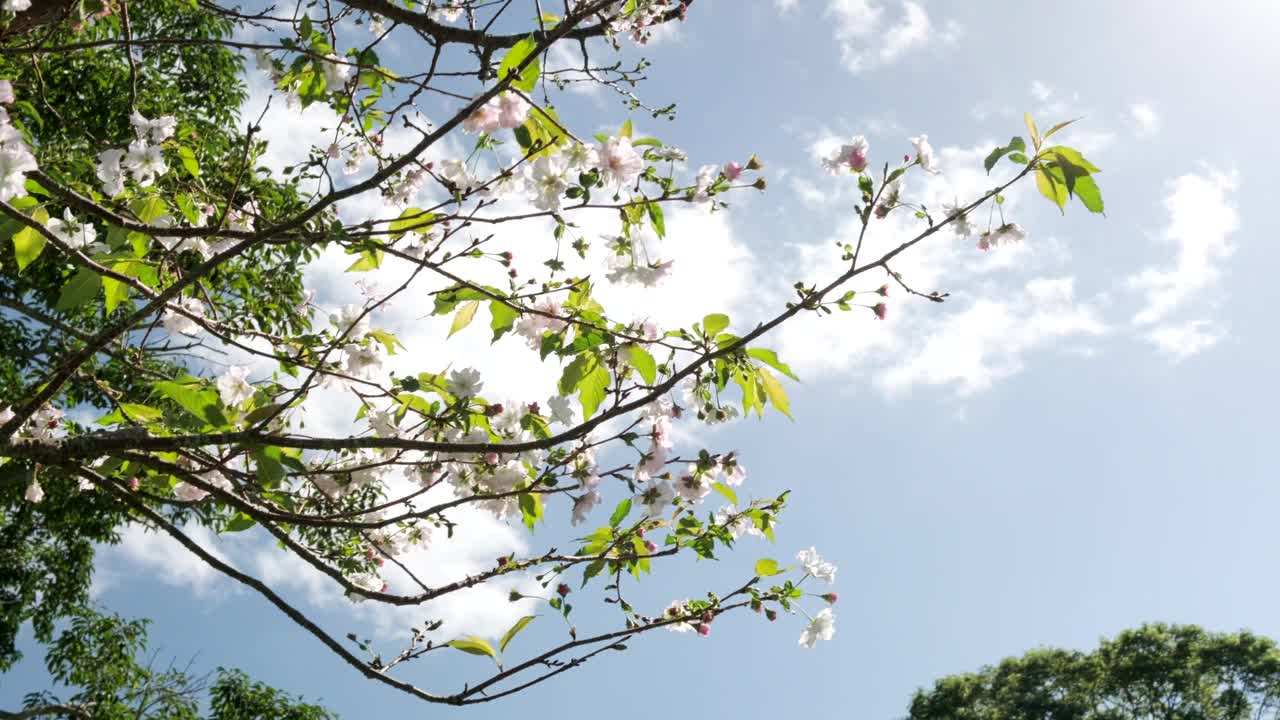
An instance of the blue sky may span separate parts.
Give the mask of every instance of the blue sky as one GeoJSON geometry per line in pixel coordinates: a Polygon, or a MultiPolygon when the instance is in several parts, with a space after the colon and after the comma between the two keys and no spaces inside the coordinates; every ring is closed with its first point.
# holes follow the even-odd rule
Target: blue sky
{"type": "MultiPolygon", "coordinates": [[[[1031,232],[1024,246],[984,256],[963,239],[945,237],[897,267],[909,282],[953,293],[943,306],[894,298],[883,324],[865,314],[800,323],[769,340],[804,380],[790,387],[795,423],[775,416],[695,432],[687,441],[740,450],[756,497],[795,490],[775,547],[748,540],[720,563],[680,563],[660,570],[636,592],[652,606],[741,580],[758,556],[786,557],[812,544],[840,565],[837,636],[809,652],[796,647],[799,619],[725,618],[707,639],[662,632],[515,699],[449,713],[474,717],[636,718],[713,712],[748,717],[838,712],[863,717],[901,716],[915,688],[1044,643],[1078,648],[1143,621],[1183,622],[1280,636],[1274,563],[1280,551],[1270,410],[1277,400],[1270,272],[1280,258],[1270,233],[1277,96],[1266,84],[1280,65],[1280,50],[1266,33],[1280,18],[1274,2],[905,3],[894,0],[698,0],[687,23],[643,50],[655,65],[641,93],[654,103],[679,102],[675,123],[636,116],[637,129],[688,150],[692,167],[758,155],[767,163],[768,193],[730,198],[728,213],[677,212],[665,249],[682,269],[713,262],[712,275],[676,274],[657,314],[674,319],[719,310],[750,324],[784,301],[791,283],[828,277],[839,262],[831,244],[850,231],[853,180],[825,176],[814,155],[837,139],[867,134],[874,164],[910,151],[907,138],[926,131],[943,156],[943,175],[906,185],[934,203],[987,188],[980,157],[1021,128],[1024,109],[1046,124],[1084,115],[1070,139],[1101,167],[1106,219],[1070,207],[1065,218],[1031,193],[1010,193],[1009,214],[1031,232]]],[[[133,532],[125,546],[103,554],[99,602],[124,614],[154,618],[153,646],[204,667],[233,666],[355,718],[387,713],[441,713],[360,678],[258,598],[229,586],[149,537],[133,532]]],[[[259,538],[244,537],[219,549],[258,570],[273,569],[295,597],[307,599],[332,629],[395,638],[395,620],[335,600],[264,559],[259,538]]],[[[624,113],[609,95],[568,96],[559,113],[587,131],[618,126],[624,113]]],[[[490,523],[468,538],[457,567],[513,544],[545,542],[490,523]]],[[[413,668],[411,676],[437,686],[483,673],[483,659],[413,668]]],[[[441,610],[452,617],[500,627],[508,609],[492,596],[441,610]]],[[[42,681],[34,656],[0,683],[0,708],[42,681]]],[[[340,277],[320,266],[311,276],[331,305],[353,296],[340,277]]],[[[520,639],[529,650],[559,633],[546,618],[520,639]]],[[[908,224],[891,219],[876,242],[890,243],[908,224]]],[[[462,340],[454,352],[483,354],[485,345],[462,340]]],[[[417,315],[407,309],[387,323],[411,326],[417,315]]],[[[430,324],[418,330],[424,342],[444,337],[430,324]]],[[[283,141],[292,127],[281,117],[274,136],[283,141]]]]}

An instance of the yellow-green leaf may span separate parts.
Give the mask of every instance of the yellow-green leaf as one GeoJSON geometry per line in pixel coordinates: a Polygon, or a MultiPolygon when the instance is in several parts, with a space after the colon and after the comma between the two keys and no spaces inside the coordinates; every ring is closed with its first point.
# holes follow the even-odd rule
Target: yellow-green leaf
{"type": "Polygon", "coordinates": [[[454,318],[449,334],[450,337],[468,326],[472,321],[479,305],[479,301],[474,300],[463,303],[454,318]]]}
{"type": "Polygon", "coordinates": [[[511,640],[531,622],[537,617],[530,615],[521,618],[505,633],[500,642],[499,647],[499,651],[504,651],[511,640]]]}
{"type": "Polygon", "coordinates": [[[640,346],[634,345],[629,345],[628,349],[629,363],[637,370],[648,385],[653,385],[656,379],[657,369],[657,363],[650,353],[640,346]]]}
{"type": "Polygon", "coordinates": [[[1029,113],[1024,112],[1024,120],[1032,139],[1034,147],[1039,150],[1042,140],[1035,122],[1029,113]]]}
{"type": "Polygon", "coordinates": [[[40,255],[46,245],[46,238],[38,231],[33,228],[24,226],[21,230],[15,233],[12,237],[16,259],[19,271],[24,269],[40,255]]]}
{"type": "Polygon", "coordinates": [[[757,561],[755,565],[755,574],[759,577],[767,577],[775,575],[779,573],[779,564],[775,559],[765,558],[757,561]]]}
{"type": "Polygon", "coordinates": [[[787,417],[792,417],[789,411],[789,400],[780,382],[770,371],[760,366],[757,370],[766,395],[770,403],[787,417]]]}

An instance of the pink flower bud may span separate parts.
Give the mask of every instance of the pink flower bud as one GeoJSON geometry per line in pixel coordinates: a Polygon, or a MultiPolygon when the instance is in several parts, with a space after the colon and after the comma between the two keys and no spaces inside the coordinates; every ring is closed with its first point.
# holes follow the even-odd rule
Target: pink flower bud
{"type": "Polygon", "coordinates": [[[765,614],[766,618],[771,622],[775,621],[777,618],[777,612],[771,609],[766,609],[765,614]]]}
{"type": "Polygon", "coordinates": [[[499,457],[497,453],[493,452],[485,453],[484,462],[489,465],[495,465],[498,463],[499,457]]]}
{"type": "Polygon", "coordinates": [[[540,415],[540,408],[538,403],[534,402],[527,405],[527,409],[530,414],[536,415],[540,415]]]}
{"type": "Polygon", "coordinates": [[[653,553],[657,551],[657,545],[651,541],[646,541],[645,544],[646,551],[649,553],[653,553]]]}
{"type": "Polygon", "coordinates": [[[886,318],[887,312],[887,304],[883,303],[879,303],[872,308],[874,313],[878,319],[883,320],[886,318]]]}
{"type": "Polygon", "coordinates": [[[750,604],[750,607],[754,612],[759,613],[763,611],[763,604],[758,600],[753,599],[750,604]]]}
{"type": "Polygon", "coordinates": [[[908,154],[904,154],[904,158],[903,162],[906,163],[910,162],[911,158],[912,157],[908,154]]]}
{"type": "Polygon", "coordinates": [[[496,559],[496,564],[500,567],[504,565],[508,562],[509,558],[506,556],[501,556],[496,559]]]}
{"type": "Polygon", "coordinates": [[[556,592],[562,597],[567,596],[570,592],[570,588],[566,583],[562,583],[557,586],[556,592]]]}
{"type": "Polygon", "coordinates": [[[128,484],[130,489],[135,491],[139,489],[140,483],[139,479],[135,477],[130,479],[128,484]]]}
{"type": "Polygon", "coordinates": [[[701,624],[697,626],[697,632],[700,636],[704,637],[708,637],[711,632],[711,628],[710,624],[701,624]]]}
{"type": "Polygon", "coordinates": [[[876,291],[880,296],[885,297],[889,297],[889,288],[888,284],[884,284],[876,291]]]}
{"type": "Polygon", "coordinates": [[[821,598],[829,604],[835,604],[838,600],[838,593],[830,592],[825,594],[821,595],[821,598]]]}
{"type": "Polygon", "coordinates": [[[736,181],[741,175],[744,169],[743,166],[735,162],[730,162],[724,167],[723,172],[726,177],[729,181],[736,181]]]}
{"type": "Polygon", "coordinates": [[[389,588],[388,584],[384,582],[382,586],[381,587],[380,592],[385,593],[387,592],[389,588]]]}
{"type": "Polygon", "coordinates": [[[714,612],[710,610],[703,611],[701,618],[701,622],[706,625],[710,625],[713,621],[715,617],[714,612]]]}

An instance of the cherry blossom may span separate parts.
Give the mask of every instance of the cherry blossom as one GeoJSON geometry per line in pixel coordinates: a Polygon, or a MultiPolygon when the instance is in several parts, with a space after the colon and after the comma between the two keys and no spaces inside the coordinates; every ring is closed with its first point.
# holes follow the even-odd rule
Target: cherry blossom
{"type": "Polygon", "coordinates": [[[561,210],[561,199],[571,183],[568,174],[568,167],[563,157],[559,155],[543,155],[528,165],[525,170],[525,184],[527,192],[531,195],[534,206],[541,210],[556,211],[561,210]]]}
{"type": "Polygon", "coordinates": [[[452,371],[446,384],[449,393],[460,398],[476,397],[483,387],[480,374],[475,368],[468,367],[464,369],[452,371]]]}
{"type": "Polygon", "coordinates": [[[321,64],[326,84],[326,88],[333,92],[341,91],[345,86],[352,73],[352,67],[345,63],[342,58],[332,52],[325,56],[326,61],[321,64]]]}
{"type": "Polygon", "coordinates": [[[15,100],[15,95],[13,87],[10,80],[6,79],[0,79],[0,104],[12,104],[15,100]]]}
{"type": "MultiPolygon", "coordinates": [[[[72,248],[88,252],[97,245],[97,232],[91,223],[78,221],[72,214],[70,208],[65,208],[61,218],[51,218],[46,226],[50,233],[61,240],[72,248]]],[[[103,245],[100,249],[107,249],[103,245]]]]}
{"type": "Polygon", "coordinates": [[[561,396],[552,396],[547,400],[548,406],[551,410],[551,415],[552,421],[567,426],[572,426],[576,421],[576,415],[569,399],[561,396]]]}
{"type": "Polygon", "coordinates": [[[848,172],[860,173],[867,167],[869,152],[869,144],[864,136],[859,135],[852,138],[850,143],[841,145],[833,154],[822,159],[822,165],[829,172],[833,174],[840,174],[848,172]]]}
{"type": "Polygon", "coordinates": [[[635,150],[629,137],[610,137],[598,147],[598,166],[602,173],[602,179],[605,185],[625,185],[633,183],[642,171],[644,166],[642,157],[635,150]]]}
{"type": "Polygon", "coordinates": [[[217,380],[216,385],[223,403],[230,407],[238,407],[251,398],[254,392],[254,388],[248,381],[249,369],[242,366],[232,366],[227,368],[226,372],[217,380]]]}
{"type": "Polygon", "coordinates": [[[940,170],[935,152],[929,143],[927,135],[922,135],[909,139],[915,148],[917,159],[922,169],[931,174],[938,174],[940,170]]]}
{"type": "Polygon", "coordinates": [[[833,610],[829,607],[824,609],[814,616],[799,638],[799,645],[812,650],[818,640],[830,640],[835,634],[835,620],[833,610]]]}
{"type": "Polygon", "coordinates": [[[24,492],[24,496],[25,500],[33,504],[38,504],[44,499],[45,494],[38,480],[33,479],[24,492]]]}
{"type": "Polygon", "coordinates": [[[1016,223],[1007,223],[992,231],[984,232],[980,237],[977,244],[978,249],[985,251],[1022,242],[1027,236],[1026,230],[1016,223]]]}
{"type": "Polygon", "coordinates": [[[14,198],[25,194],[26,173],[39,169],[36,160],[25,147],[14,147],[6,145],[0,149],[0,201],[8,202],[14,198]]]}
{"type": "Polygon", "coordinates": [[[135,110],[130,116],[130,120],[140,142],[149,139],[154,143],[161,143],[174,135],[177,122],[175,116],[164,116],[151,120],[147,119],[135,110]]]}
{"type": "Polygon", "coordinates": [[[807,573],[818,580],[830,583],[834,583],[837,570],[837,566],[822,559],[814,547],[797,552],[796,558],[804,567],[807,573]]]}
{"type": "Polygon", "coordinates": [[[166,331],[176,334],[195,335],[200,331],[201,327],[191,316],[202,319],[206,316],[204,306],[198,299],[191,297],[184,297],[172,303],[163,313],[161,320],[166,331]]]}

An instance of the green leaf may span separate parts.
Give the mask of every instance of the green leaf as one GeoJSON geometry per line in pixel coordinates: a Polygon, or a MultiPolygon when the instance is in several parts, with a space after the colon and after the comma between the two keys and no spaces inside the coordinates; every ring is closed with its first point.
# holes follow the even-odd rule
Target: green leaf
{"type": "Polygon", "coordinates": [[[730,323],[730,319],[728,315],[716,313],[707,315],[703,319],[703,329],[706,336],[713,337],[728,327],[730,323]]]}
{"type": "Polygon", "coordinates": [[[168,208],[164,200],[157,196],[151,196],[147,197],[139,198],[130,203],[130,207],[138,218],[144,223],[150,223],[157,218],[167,214],[168,208]]]}
{"type": "Polygon", "coordinates": [[[105,294],[106,313],[111,314],[117,306],[129,297],[130,287],[126,284],[109,277],[103,277],[102,281],[105,294]]]}
{"type": "Polygon", "coordinates": [[[435,215],[415,207],[411,207],[404,210],[397,220],[391,222],[388,228],[392,239],[398,239],[411,230],[420,232],[427,230],[430,222],[434,219],[435,215]]]}
{"type": "Polygon", "coordinates": [[[789,401],[785,392],[780,382],[766,369],[761,366],[758,371],[765,393],[769,400],[774,406],[778,410],[788,417],[792,417],[789,411],[789,401]]]}
{"type": "Polygon", "coordinates": [[[1024,140],[1019,136],[1014,136],[1008,145],[994,149],[987,157],[984,162],[984,167],[989,175],[991,171],[1001,158],[1010,153],[1025,151],[1026,148],[1024,140]]]}
{"type": "Polygon", "coordinates": [[[648,202],[646,206],[647,213],[651,224],[656,234],[660,239],[665,237],[665,220],[663,211],[660,205],[655,202],[648,202]]]}
{"type": "Polygon", "coordinates": [[[1089,211],[1095,213],[1105,213],[1105,207],[1100,190],[1091,176],[1084,176],[1076,179],[1074,187],[1074,194],[1089,211]]]}
{"type": "Polygon", "coordinates": [[[543,499],[541,493],[526,493],[520,495],[518,499],[520,509],[521,509],[523,522],[530,532],[534,531],[535,524],[543,518],[544,510],[543,499]]]}
{"type": "Polygon", "coordinates": [[[752,348],[747,351],[747,355],[763,362],[793,380],[799,381],[798,377],[792,371],[787,364],[781,362],[774,351],[762,348],[752,348]]]}
{"type": "Polygon", "coordinates": [[[62,312],[78,307],[92,300],[96,295],[101,285],[101,276],[87,268],[81,268],[63,287],[59,298],[55,306],[55,310],[62,312]]]}
{"type": "Polygon", "coordinates": [[[757,561],[755,565],[755,575],[759,577],[767,577],[779,574],[779,564],[775,559],[765,558],[757,561]]]}
{"type": "Polygon", "coordinates": [[[192,177],[198,179],[199,177],[199,165],[192,149],[185,146],[180,146],[177,151],[183,166],[192,177]]]}
{"type": "Polygon", "coordinates": [[[493,341],[497,341],[506,333],[512,330],[519,316],[519,312],[500,300],[493,300],[488,304],[492,318],[490,326],[494,332],[493,341]]]}
{"type": "Polygon", "coordinates": [[[579,390],[578,396],[583,409],[583,420],[589,419],[594,413],[606,396],[611,377],[607,369],[596,363],[593,368],[583,377],[578,386],[579,390]]]}
{"type": "Polygon", "coordinates": [[[223,530],[225,532],[240,532],[254,526],[257,522],[250,516],[242,512],[236,514],[226,525],[223,530]]]}
{"type": "Polygon", "coordinates": [[[153,388],[159,393],[175,402],[197,418],[215,427],[226,427],[228,423],[219,406],[219,398],[214,391],[174,382],[162,381],[154,384],[153,388]]]}
{"type": "Polygon", "coordinates": [[[1065,181],[1061,175],[1061,170],[1041,166],[1036,171],[1036,182],[1039,192],[1063,211],[1068,198],[1068,191],[1065,181]]]}
{"type": "Polygon", "coordinates": [[[279,447],[257,447],[252,450],[251,454],[255,462],[257,476],[263,486],[269,488],[277,486],[286,477],[286,472],[282,462],[282,454],[279,447]]]}
{"type": "Polygon", "coordinates": [[[1044,151],[1046,155],[1055,155],[1071,164],[1079,167],[1091,174],[1101,172],[1101,169],[1083,157],[1083,155],[1076,149],[1061,145],[1048,148],[1044,151]]]}
{"type": "MultiPolygon", "coordinates": [[[[537,43],[531,35],[516,44],[505,55],[499,67],[498,74],[498,79],[504,79],[531,55],[537,48],[537,43]]],[[[528,93],[534,92],[540,74],[540,62],[539,58],[534,58],[529,64],[510,85],[528,93]]]]}
{"type": "Polygon", "coordinates": [[[612,514],[609,522],[610,526],[616,528],[629,514],[632,508],[632,498],[625,498],[616,506],[615,510],[612,514]]]}
{"type": "Polygon", "coordinates": [[[15,256],[19,271],[23,270],[40,255],[46,245],[46,238],[34,228],[25,226],[11,237],[14,246],[15,256]]]}
{"type": "Polygon", "coordinates": [[[628,118],[621,127],[618,132],[618,136],[621,137],[631,138],[633,135],[633,126],[632,121],[628,118]]]}
{"type": "Polygon", "coordinates": [[[504,651],[511,640],[531,622],[537,617],[531,615],[520,618],[503,636],[499,645],[499,650],[504,651]]]}
{"type": "Polygon", "coordinates": [[[728,500],[734,505],[738,505],[738,499],[735,491],[726,484],[717,482],[712,484],[712,488],[728,500]]]}
{"type": "Polygon", "coordinates": [[[473,300],[465,303],[461,306],[454,318],[448,337],[452,336],[466,327],[471,323],[475,315],[479,305],[479,301],[473,300]]]}
{"type": "Polygon", "coordinates": [[[345,272],[364,272],[376,269],[381,265],[385,255],[384,251],[378,249],[373,250],[367,250],[360,253],[360,259],[355,262],[347,268],[345,272]]]}
{"type": "Polygon", "coordinates": [[[472,655],[477,655],[488,656],[496,661],[498,657],[497,653],[487,640],[473,635],[468,635],[463,638],[449,642],[449,646],[472,655]]]}
{"type": "Polygon", "coordinates": [[[628,355],[630,364],[640,373],[646,384],[650,385],[654,385],[657,375],[657,363],[651,354],[643,348],[637,345],[630,345],[628,348],[628,355]]]}
{"type": "Polygon", "coordinates": [[[558,383],[559,395],[568,396],[574,393],[582,379],[595,363],[594,357],[588,353],[578,355],[566,366],[558,383]]]}
{"type": "Polygon", "coordinates": [[[146,424],[158,421],[162,418],[163,414],[159,409],[146,405],[131,403],[121,403],[119,406],[123,416],[135,422],[146,424]]]}

